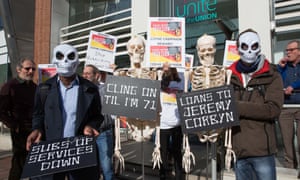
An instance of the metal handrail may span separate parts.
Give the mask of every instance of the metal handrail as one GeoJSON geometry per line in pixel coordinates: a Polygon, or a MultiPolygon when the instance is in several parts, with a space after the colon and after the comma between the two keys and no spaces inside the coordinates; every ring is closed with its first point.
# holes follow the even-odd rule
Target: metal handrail
{"type": "Polygon", "coordinates": [[[300,108],[300,104],[283,104],[283,108],[300,108]]]}

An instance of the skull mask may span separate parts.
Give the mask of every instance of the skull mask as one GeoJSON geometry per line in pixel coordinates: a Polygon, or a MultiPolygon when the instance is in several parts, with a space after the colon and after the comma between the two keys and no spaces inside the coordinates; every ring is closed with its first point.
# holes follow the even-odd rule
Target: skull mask
{"type": "Polygon", "coordinates": [[[216,41],[215,37],[208,35],[204,34],[204,35],[200,37],[197,41],[197,51],[199,59],[201,64],[205,66],[209,66],[214,64],[214,57],[216,50],[215,46],[216,42],[216,41]]]}
{"type": "Polygon", "coordinates": [[[144,57],[145,49],[145,40],[142,36],[138,35],[135,35],[128,41],[127,46],[128,53],[130,57],[131,63],[131,65],[138,63],[142,63],[144,57]]]}
{"type": "Polygon", "coordinates": [[[59,45],[54,48],[53,55],[52,63],[56,65],[57,69],[57,73],[61,76],[65,77],[69,77],[76,73],[76,70],[79,63],[78,56],[78,54],[76,50],[73,46],[66,44],[61,44],[63,45],[59,45]]]}
{"type": "Polygon", "coordinates": [[[260,44],[260,39],[257,33],[253,32],[248,32],[241,34],[238,40],[238,50],[241,56],[241,60],[247,63],[251,64],[255,62],[261,51],[260,44]]]}

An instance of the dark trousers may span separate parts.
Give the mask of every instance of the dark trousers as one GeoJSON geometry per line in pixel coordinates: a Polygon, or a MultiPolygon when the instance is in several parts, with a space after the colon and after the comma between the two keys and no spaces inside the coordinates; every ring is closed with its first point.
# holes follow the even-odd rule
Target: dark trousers
{"type": "Polygon", "coordinates": [[[28,134],[29,136],[29,130],[28,132],[24,132],[21,130],[18,132],[17,132],[13,129],[12,128],[10,132],[12,143],[12,151],[11,168],[10,168],[8,180],[20,180],[21,176],[28,152],[26,150],[26,141],[28,134]]]}
{"type": "Polygon", "coordinates": [[[160,136],[161,152],[162,164],[160,170],[160,178],[161,180],[166,179],[170,179],[167,176],[169,168],[169,163],[168,159],[169,156],[173,157],[174,161],[174,165],[175,173],[176,180],[182,180],[182,151],[181,153],[182,147],[182,141],[183,137],[182,133],[181,128],[180,126],[169,129],[160,129],[160,136]]]}
{"type": "Polygon", "coordinates": [[[297,169],[298,165],[297,157],[296,152],[300,150],[300,112],[299,108],[288,108],[286,109],[282,109],[279,119],[279,123],[282,136],[284,145],[284,149],[285,165],[286,168],[292,168],[297,169]],[[297,142],[298,144],[297,149],[296,151],[294,141],[295,137],[295,133],[296,134],[297,142]],[[296,123],[296,128],[294,128],[294,120],[296,123]]]}

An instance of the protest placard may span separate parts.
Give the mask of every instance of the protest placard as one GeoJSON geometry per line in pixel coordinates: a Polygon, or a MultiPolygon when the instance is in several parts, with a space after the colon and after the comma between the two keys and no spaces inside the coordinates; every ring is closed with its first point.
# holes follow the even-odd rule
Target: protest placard
{"type": "Polygon", "coordinates": [[[239,60],[240,57],[238,51],[236,43],[236,41],[228,40],[226,40],[225,45],[223,61],[223,66],[227,67],[229,66],[236,61],[239,60]]]}
{"type": "Polygon", "coordinates": [[[233,86],[227,85],[213,88],[185,93],[178,93],[176,97],[183,132],[187,133],[203,131],[229,127],[239,125],[238,115],[237,114],[233,91],[233,86]]]}
{"type": "Polygon", "coordinates": [[[38,64],[38,83],[42,83],[44,82],[53,76],[56,75],[57,70],[56,69],[56,65],[54,64],[38,64]]]}
{"type": "Polygon", "coordinates": [[[155,120],[157,116],[158,108],[158,104],[160,89],[160,81],[145,79],[134,78],[121,76],[112,76],[108,75],[106,81],[105,88],[105,92],[103,101],[102,112],[105,114],[110,114],[124,116],[131,118],[136,118],[144,120],[155,120]]]}
{"type": "Polygon", "coordinates": [[[94,31],[90,31],[90,33],[87,51],[86,56],[86,60],[85,65],[89,64],[93,65],[99,69],[99,70],[109,72],[113,72],[113,70],[111,67],[112,64],[115,64],[115,54],[116,50],[117,38],[114,36],[94,31]]]}
{"type": "Polygon", "coordinates": [[[76,137],[65,138],[60,140],[54,141],[43,141],[37,144],[33,144],[27,157],[26,162],[23,169],[22,178],[35,177],[72,170],[77,169],[89,167],[97,165],[97,153],[95,141],[93,137],[80,136],[76,137]]]}
{"type": "Polygon", "coordinates": [[[148,22],[147,39],[146,54],[147,66],[152,67],[162,67],[162,64],[169,63],[171,67],[184,67],[185,59],[185,19],[180,17],[150,17],[148,22]]]}

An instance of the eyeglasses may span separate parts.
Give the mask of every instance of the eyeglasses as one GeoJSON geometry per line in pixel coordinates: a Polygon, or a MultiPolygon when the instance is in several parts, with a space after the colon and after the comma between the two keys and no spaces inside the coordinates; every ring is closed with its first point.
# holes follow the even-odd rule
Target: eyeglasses
{"type": "Polygon", "coordinates": [[[290,49],[285,49],[285,52],[291,52],[297,49],[300,49],[298,48],[288,48],[290,49]]]}
{"type": "Polygon", "coordinates": [[[23,67],[23,69],[26,69],[24,70],[29,71],[31,69],[33,71],[37,70],[36,69],[35,67],[23,67]]]}

